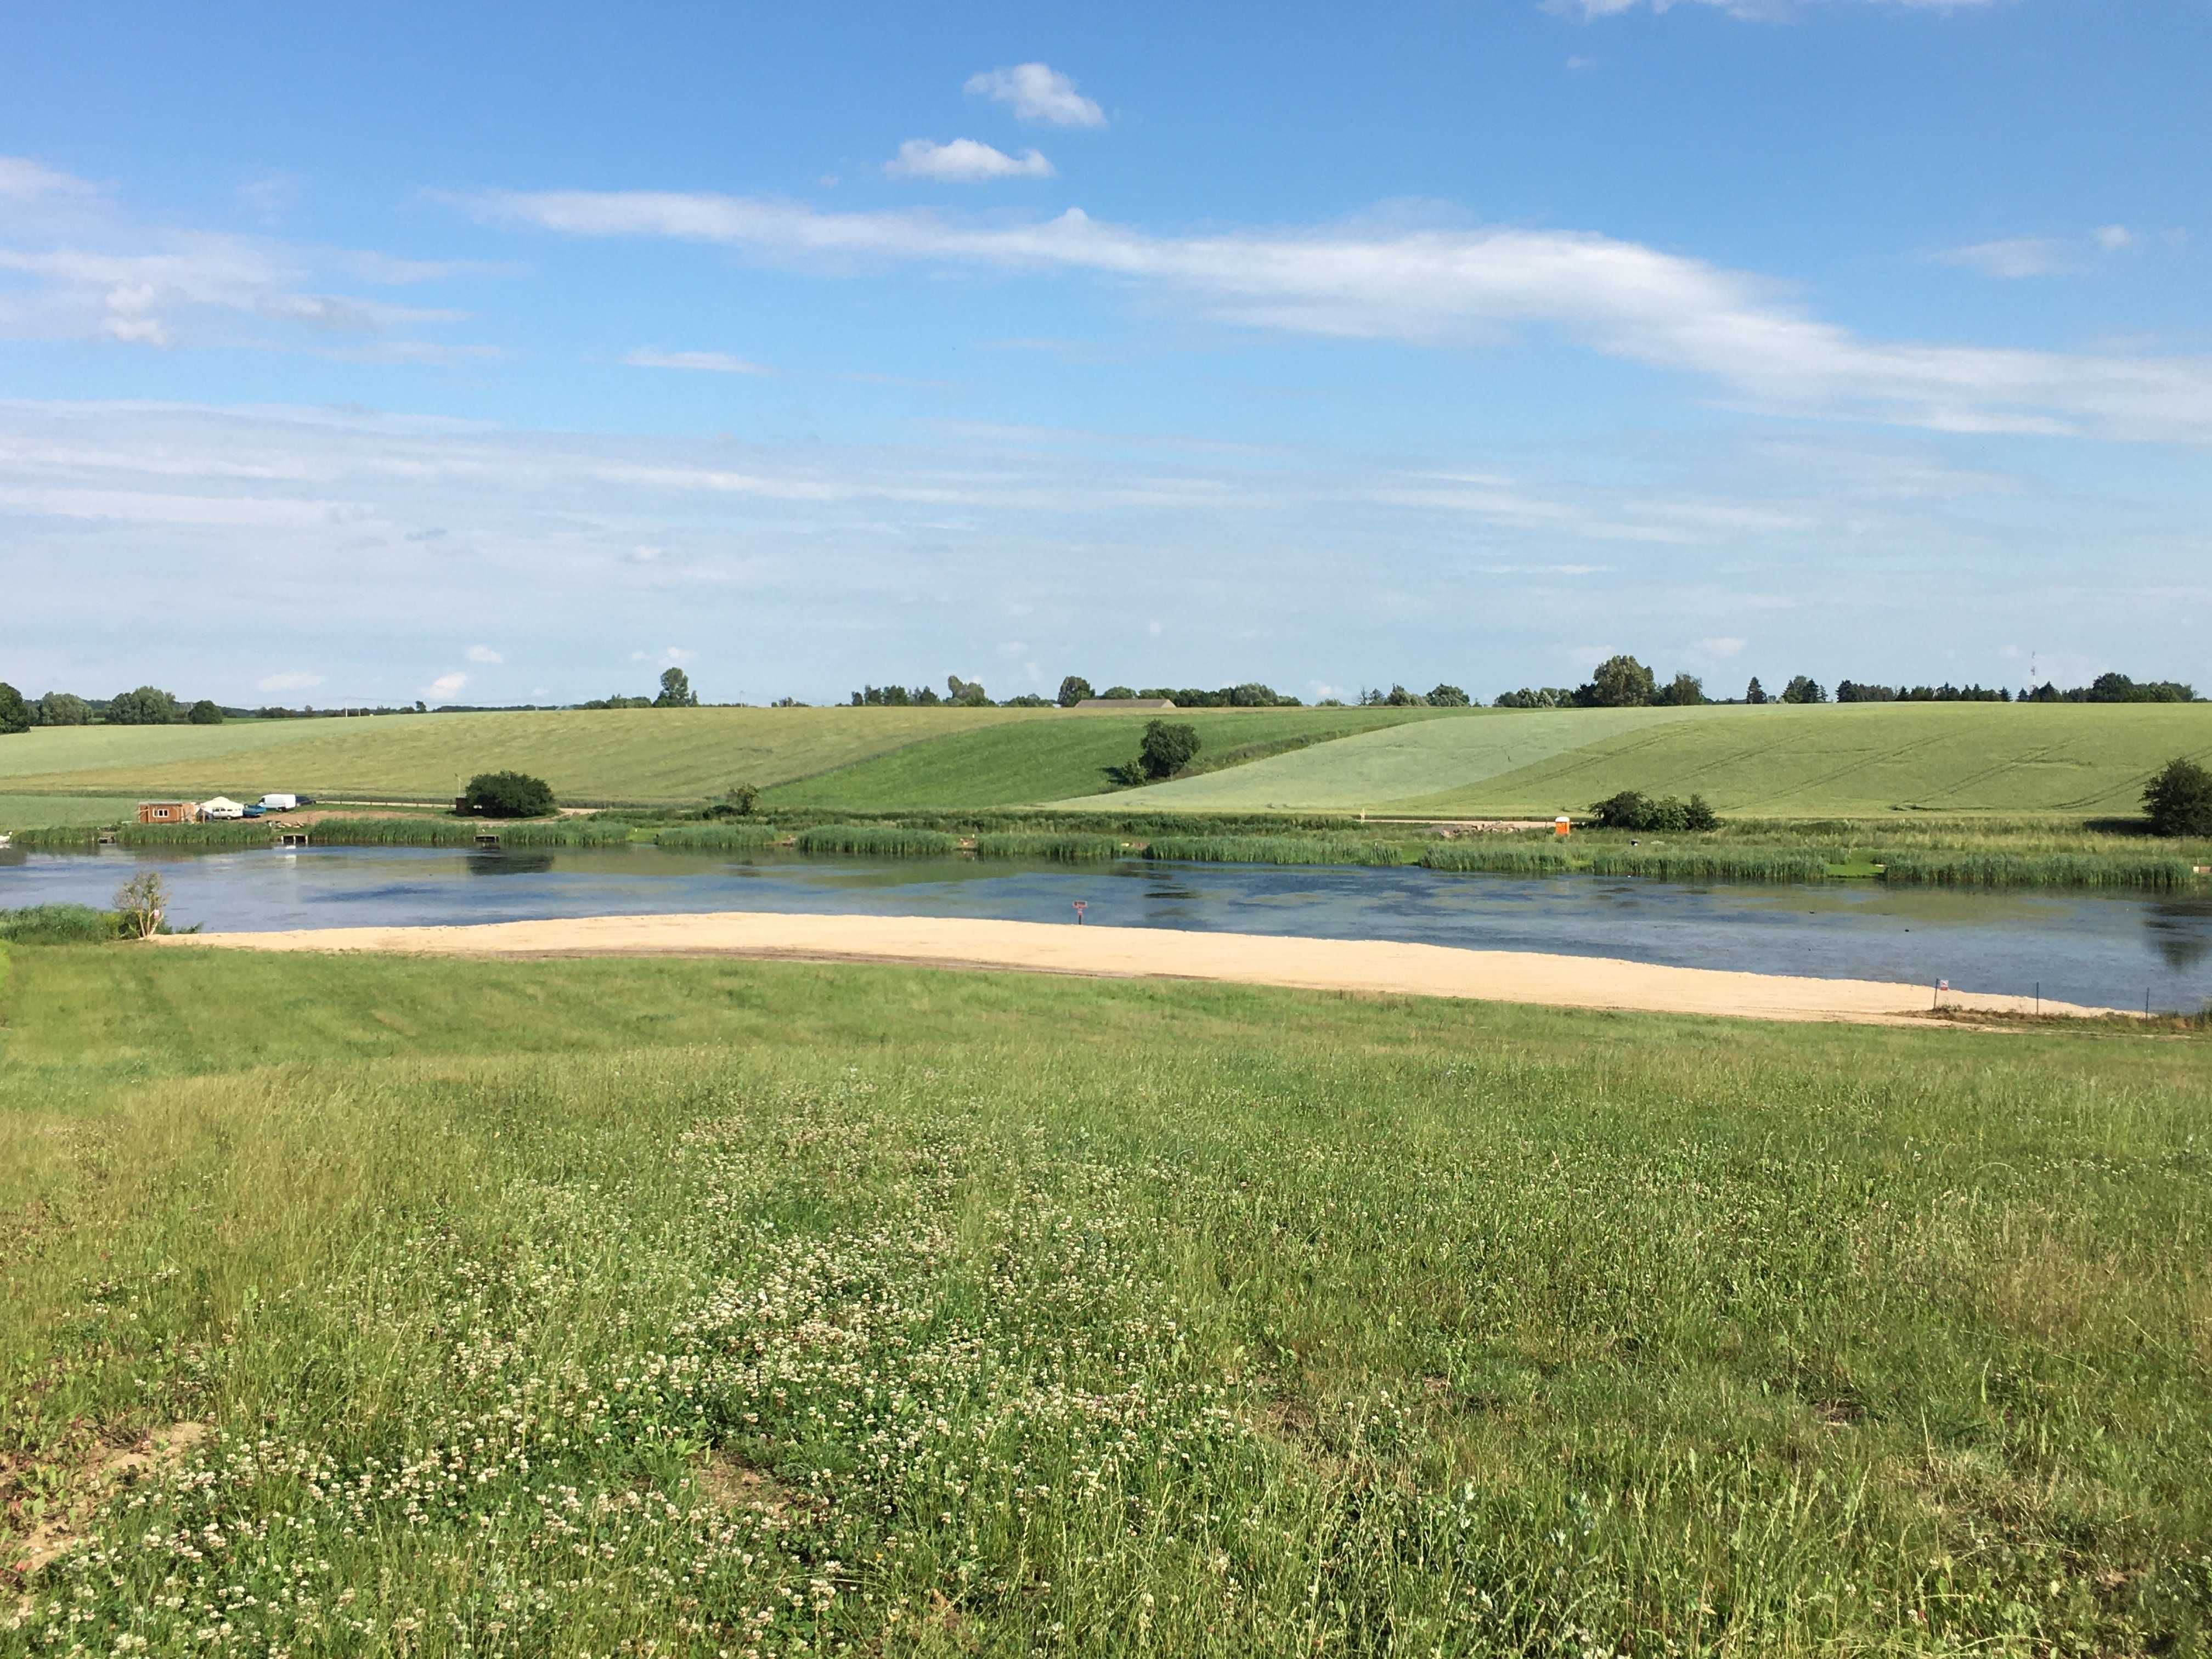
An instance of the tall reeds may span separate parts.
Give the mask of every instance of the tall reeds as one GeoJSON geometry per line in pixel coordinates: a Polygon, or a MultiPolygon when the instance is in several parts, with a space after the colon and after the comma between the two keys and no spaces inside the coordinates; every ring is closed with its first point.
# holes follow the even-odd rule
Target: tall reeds
{"type": "Polygon", "coordinates": [[[740,823],[726,822],[662,825],[652,832],[652,840],[659,847],[672,850],[694,850],[705,851],[755,849],[777,845],[788,833],[769,823],[757,822],[740,823]]]}
{"type": "Polygon", "coordinates": [[[1120,839],[1108,835],[1061,835],[1012,832],[977,835],[974,849],[978,859],[1032,859],[1066,862],[1110,861],[1123,854],[1120,839]]]}
{"type": "Polygon", "coordinates": [[[958,841],[954,836],[937,831],[886,825],[847,823],[819,826],[799,831],[794,843],[804,853],[891,857],[950,856],[958,850],[958,841]]]}
{"type": "Polygon", "coordinates": [[[1413,861],[1410,848],[1402,843],[1364,837],[1297,835],[1263,836],[1169,836],[1153,837],[1144,855],[1156,860],[1285,865],[1395,866],[1413,861]]]}

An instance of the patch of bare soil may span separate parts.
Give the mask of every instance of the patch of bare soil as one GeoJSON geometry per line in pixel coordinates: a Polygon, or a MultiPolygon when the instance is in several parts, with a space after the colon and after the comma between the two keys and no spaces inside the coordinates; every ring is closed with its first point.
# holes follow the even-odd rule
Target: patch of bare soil
{"type": "Polygon", "coordinates": [[[206,1425],[185,1420],[155,1431],[127,1448],[108,1447],[71,1466],[0,1461],[0,1517],[4,1517],[7,1544],[0,1557],[21,1588],[46,1565],[65,1554],[81,1540],[81,1527],[91,1511],[116,1491],[179,1463],[210,1432],[206,1425]]]}

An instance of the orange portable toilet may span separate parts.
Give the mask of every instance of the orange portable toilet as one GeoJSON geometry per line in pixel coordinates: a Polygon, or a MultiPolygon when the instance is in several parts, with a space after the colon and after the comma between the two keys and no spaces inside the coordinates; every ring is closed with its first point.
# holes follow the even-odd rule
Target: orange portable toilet
{"type": "Polygon", "coordinates": [[[1554,836],[1564,837],[1571,835],[1571,824],[1569,815],[1560,814],[1556,817],[1553,822],[1554,836]]]}

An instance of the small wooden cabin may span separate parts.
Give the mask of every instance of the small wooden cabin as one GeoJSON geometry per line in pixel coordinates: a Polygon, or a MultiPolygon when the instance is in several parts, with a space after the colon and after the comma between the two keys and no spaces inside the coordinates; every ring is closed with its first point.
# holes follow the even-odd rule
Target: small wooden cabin
{"type": "Polygon", "coordinates": [[[137,822],[142,824],[184,824],[197,822],[199,810],[194,802],[179,800],[161,800],[157,801],[140,801],[137,810],[137,822]]]}

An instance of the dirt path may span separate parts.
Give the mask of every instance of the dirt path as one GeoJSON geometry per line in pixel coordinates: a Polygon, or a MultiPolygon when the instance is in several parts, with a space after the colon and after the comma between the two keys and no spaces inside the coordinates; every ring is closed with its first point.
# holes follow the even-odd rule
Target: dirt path
{"type": "MultiPolygon", "coordinates": [[[[528,957],[660,953],[949,965],[1094,975],[1186,978],[1337,991],[1444,997],[1583,1008],[1745,1017],[1776,1020],[1923,1024],[1932,997],[1927,988],[1663,966],[1602,958],[1468,950],[1425,945],[960,919],[721,913],[532,921],[467,927],[373,927],[163,937],[163,947],[528,957]]],[[[1948,994],[1944,1006],[1978,1012],[2023,1013],[2036,1007],[2029,998],[1948,994]]],[[[2044,1014],[2086,1015],[2113,1012],[2043,1001],[2044,1014]]]]}

